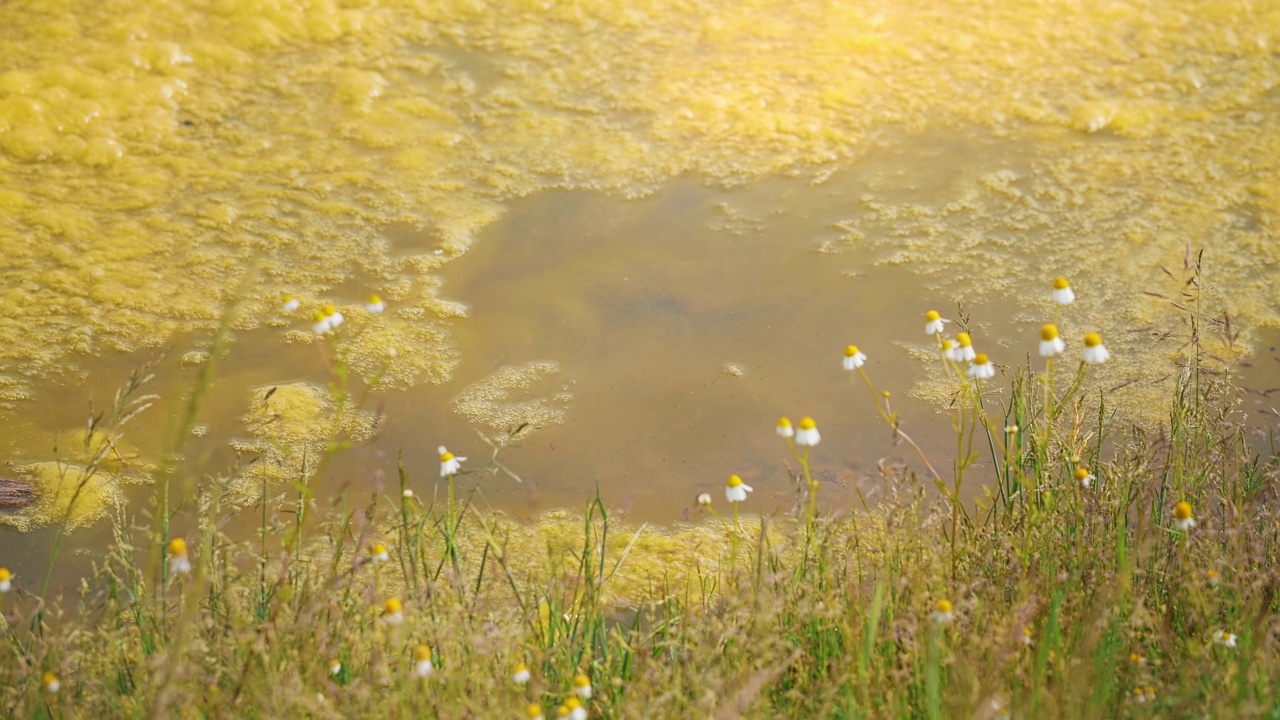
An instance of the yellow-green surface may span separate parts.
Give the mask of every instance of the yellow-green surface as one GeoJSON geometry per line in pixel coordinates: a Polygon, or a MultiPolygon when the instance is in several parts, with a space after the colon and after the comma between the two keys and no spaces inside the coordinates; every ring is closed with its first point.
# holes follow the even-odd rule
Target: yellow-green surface
{"type": "MultiPolygon", "coordinates": [[[[213,329],[229,301],[240,299],[234,329],[277,328],[281,342],[311,342],[309,314],[328,301],[344,310],[352,367],[401,387],[446,381],[459,360],[447,322],[465,322],[466,308],[439,296],[436,271],[467,248],[510,199],[550,188],[596,189],[628,196],[644,194],[684,172],[731,185],[782,172],[822,180],[852,169],[874,149],[907,149],[917,137],[984,136],[983,152],[1018,156],[996,171],[971,158],[890,173],[845,206],[835,237],[795,238],[826,252],[909,266],[940,293],[903,294],[895,322],[953,298],[1000,297],[1033,326],[1048,314],[1047,278],[1066,273],[1082,296],[1068,334],[1097,328],[1120,357],[1103,371],[1105,384],[1168,376],[1167,364],[1146,348],[1181,312],[1150,292],[1177,299],[1186,246],[1209,248],[1208,279],[1240,328],[1280,324],[1270,280],[1280,259],[1276,43],[1280,41],[1280,6],[1266,2],[719,2],[219,2],[8,2],[0,32],[0,397],[10,412],[37,412],[41,378],[82,369],[101,353],[159,346],[179,331],[213,329]],[[389,313],[373,316],[361,308],[371,291],[389,299],[389,313]],[[293,294],[303,308],[287,317],[278,308],[293,294]]],[[[1033,340],[992,353],[998,362],[1020,362],[1033,340]]]]}

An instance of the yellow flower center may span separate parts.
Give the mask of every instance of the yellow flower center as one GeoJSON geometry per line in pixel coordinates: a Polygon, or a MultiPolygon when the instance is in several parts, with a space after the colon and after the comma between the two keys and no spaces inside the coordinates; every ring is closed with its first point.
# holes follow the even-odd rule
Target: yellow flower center
{"type": "Polygon", "coordinates": [[[415,658],[417,661],[428,660],[431,658],[431,651],[429,646],[419,644],[415,650],[415,658]]]}
{"type": "Polygon", "coordinates": [[[731,488],[741,486],[743,483],[742,479],[736,474],[731,474],[727,481],[727,486],[731,488]]]}
{"type": "Polygon", "coordinates": [[[1189,520],[1192,516],[1192,507],[1187,501],[1181,501],[1176,504],[1174,511],[1175,518],[1179,520],[1189,520]]]}
{"type": "Polygon", "coordinates": [[[572,697],[567,699],[564,705],[566,707],[571,711],[581,706],[580,701],[576,697],[572,697]]]}
{"type": "Polygon", "coordinates": [[[925,315],[925,317],[928,322],[932,322],[940,319],[940,313],[934,310],[929,310],[925,315]]]}
{"type": "Polygon", "coordinates": [[[1084,345],[1091,348],[1100,346],[1102,342],[1099,333],[1089,333],[1084,336],[1084,345]]]}
{"type": "Polygon", "coordinates": [[[848,345],[845,349],[844,353],[846,357],[852,357],[858,354],[859,350],[857,346],[853,345],[848,345]]]}
{"type": "Polygon", "coordinates": [[[313,314],[313,319],[318,322],[323,320],[327,317],[323,312],[319,311],[315,311],[313,314]]]}
{"type": "Polygon", "coordinates": [[[1089,476],[1088,470],[1084,468],[1077,468],[1074,473],[1075,477],[1078,481],[1082,481],[1089,476]]]}
{"type": "Polygon", "coordinates": [[[447,462],[454,459],[454,455],[451,452],[447,451],[440,455],[440,462],[447,462]]]}
{"type": "Polygon", "coordinates": [[[329,665],[331,669],[336,669],[341,667],[341,663],[338,659],[333,659],[329,661],[329,665]]]}
{"type": "Polygon", "coordinates": [[[385,602],[384,608],[385,614],[394,614],[402,611],[402,602],[397,598],[392,597],[385,602]]]}
{"type": "Polygon", "coordinates": [[[1059,337],[1058,330],[1054,324],[1046,324],[1042,326],[1041,333],[1041,337],[1042,341],[1051,341],[1059,337]]]}
{"type": "Polygon", "coordinates": [[[382,302],[382,300],[378,294],[372,294],[369,299],[369,304],[378,304],[382,302]]]}
{"type": "Polygon", "coordinates": [[[174,538],[168,545],[168,551],[171,556],[184,556],[188,554],[187,545],[184,539],[180,538],[174,538]]]}
{"type": "Polygon", "coordinates": [[[526,709],[526,715],[530,718],[537,718],[543,715],[541,706],[536,704],[529,704],[526,709]]]}
{"type": "Polygon", "coordinates": [[[805,417],[800,420],[799,427],[802,430],[812,430],[816,428],[816,424],[814,420],[810,417],[805,417]]]}
{"type": "Polygon", "coordinates": [[[47,687],[58,681],[57,677],[54,673],[50,672],[45,672],[42,678],[42,682],[45,687],[47,687]]]}
{"type": "Polygon", "coordinates": [[[583,675],[577,675],[575,678],[575,685],[580,688],[586,687],[590,685],[590,680],[587,676],[583,675]]]}
{"type": "Polygon", "coordinates": [[[13,576],[11,572],[6,568],[0,567],[0,581],[7,581],[11,580],[13,576]]]}
{"type": "Polygon", "coordinates": [[[792,426],[791,421],[786,417],[782,417],[778,420],[777,425],[780,428],[788,428],[792,426]]]}
{"type": "Polygon", "coordinates": [[[336,307],[331,304],[327,304],[323,306],[323,312],[325,317],[329,316],[334,315],[337,311],[336,307]]]}
{"type": "Polygon", "coordinates": [[[957,334],[956,339],[960,347],[971,347],[971,339],[968,333],[961,332],[957,334]]]}
{"type": "Polygon", "coordinates": [[[940,613],[948,613],[952,612],[952,605],[950,601],[945,599],[937,601],[935,606],[935,610],[940,613]]]}
{"type": "Polygon", "coordinates": [[[1055,279],[1053,285],[1054,289],[1059,290],[1063,290],[1068,289],[1070,285],[1066,277],[1059,277],[1055,279]]]}
{"type": "Polygon", "coordinates": [[[975,365],[985,365],[989,363],[989,357],[984,353],[977,353],[973,361],[975,365]]]}
{"type": "Polygon", "coordinates": [[[381,555],[387,552],[387,548],[383,544],[379,543],[373,545],[371,551],[373,555],[381,555]]]}
{"type": "Polygon", "coordinates": [[[941,339],[941,348],[944,350],[950,350],[954,348],[954,344],[951,340],[947,339],[941,339]]]}
{"type": "Polygon", "coordinates": [[[522,663],[519,663],[515,666],[514,671],[516,673],[520,673],[527,672],[528,668],[526,664],[522,663]]]}
{"type": "Polygon", "coordinates": [[[1131,663],[1136,664],[1140,663],[1143,659],[1142,655],[1135,652],[1131,654],[1129,659],[1131,663]]]}

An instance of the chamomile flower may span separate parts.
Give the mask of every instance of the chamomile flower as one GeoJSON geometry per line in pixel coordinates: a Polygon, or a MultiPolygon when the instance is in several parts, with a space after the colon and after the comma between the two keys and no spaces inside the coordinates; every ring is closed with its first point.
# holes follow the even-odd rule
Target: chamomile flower
{"type": "Polygon", "coordinates": [[[1041,357],[1053,357],[1062,354],[1065,350],[1065,344],[1059,335],[1057,327],[1053,324],[1044,324],[1041,329],[1041,341],[1039,347],[1039,353],[1041,357]]]}
{"type": "Polygon", "coordinates": [[[289,313],[297,310],[300,306],[300,301],[295,297],[289,295],[281,307],[282,312],[289,313]]]}
{"type": "Polygon", "coordinates": [[[1155,701],[1155,691],[1153,687],[1145,687],[1135,686],[1133,690],[1132,697],[1133,701],[1141,704],[1155,701]]]}
{"type": "Polygon", "coordinates": [[[1184,532],[1188,531],[1196,526],[1196,522],[1192,515],[1192,506],[1187,501],[1179,501],[1174,508],[1174,526],[1179,530],[1184,532]]]}
{"type": "Polygon", "coordinates": [[[335,330],[343,324],[345,318],[341,312],[332,304],[325,304],[322,310],[329,324],[331,329],[335,330]]]}
{"type": "Polygon", "coordinates": [[[10,591],[12,587],[12,580],[14,576],[8,568],[0,567],[0,593],[6,593],[10,591]]]}
{"type": "Polygon", "coordinates": [[[1074,472],[1074,476],[1081,489],[1085,490],[1089,490],[1096,477],[1085,468],[1083,467],[1078,467],[1074,472]]]}
{"type": "Polygon", "coordinates": [[[315,333],[322,335],[331,332],[333,328],[327,316],[321,311],[316,311],[313,315],[314,322],[312,328],[315,333]]]}
{"type": "Polygon", "coordinates": [[[799,423],[797,432],[795,438],[796,445],[803,446],[816,446],[820,441],[820,435],[815,422],[811,417],[803,417],[799,423]]]}
{"type": "Polygon", "coordinates": [[[854,370],[863,366],[867,358],[865,354],[860,351],[856,345],[849,345],[845,348],[843,364],[845,370],[854,370]]]}
{"type": "Polygon", "coordinates": [[[1230,648],[1235,648],[1237,645],[1237,636],[1233,633],[1224,630],[1214,633],[1213,640],[1216,644],[1230,648]]]}
{"type": "Polygon", "coordinates": [[[968,362],[974,360],[976,356],[976,352],[973,348],[971,338],[969,334],[965,332],[959,332],[956,337],[957,346],[955,359],[968,362]]]}
{"type": "Polygon", "coordinates": [[[384,604],[382,616],[382,620],[388,624],[393,625],[398,625],[402,623],[404,619],[403,607],[401,601],[395,597],[387,599],[384,604]]]}
{"type": "Polygon", "coordinates": [[[433,672],[432,657],[431,649],[426,645],[420,644],[416,647],[414,655],[415,659],[414,674],[420,678],[426,678],[433,672]]]}
{"type": "Polygon", "coordinates": [[[545,720],[544,714],[541,706],[537,704],[528,704],[525,713],[528,720],[545,720]]]}
{"type": "Polygon", "coordinates": [[[389,554],[385,545],[381,543],[375,543],[370,550],[370,561],[375,564],[386,562],[389,560],[389,554]]]}
{"type": "Polygon", "coordinates": [[[515,665],[512,677],[513,682],[519,685],[524,685],[529,682],[531,675],[530,671],[526,664],[522,662],[515,665]]]}
{"type": "Polygon", "coordinates": [[[1016,435],[1020,430],[1019,426],[1016,424],[1011,424],[1006,426],[1004,430],[1006,435],[1011,437],[1016,435]]]}
{"type": "Polygon", "coordinates": [[[52,672],[44,672],[42,679],[42,686],[46,693],[51,694],[57,694],[60,689],[60,681],[56,674],[52,672]]]}
{"type": "Polygon", "coordinates": [[[1220,574],[1216,569],[1210,568],[1205,573],[1206,582],[1211,588],[1215,588],[1220,584],[1221,578],[1220,574]]]}
{"type": "Polygon", "coordinates": [[[1026,647],[1031,647],[1034,643],[1032,635],[1032,629],[1029,625],[1022,628],[1021,642],[1026,647]]]}
{"type": "Polygon", "coordinates": [[[582,705],[578,697],[569,697],[558,709],[557,713],[559,717],[566,718],[569,720],[585,720],[589,717],[587,711],[582,705]]]}
{"type": "Polygon", "coordinates": [[[411,499],[414,495],[412,490],[406,487],[402,492],[402,497],[406,499],[411,499]]]}
{"type": "Polygon", "coordinates": [[[944,324],[950,322],[950,320],[941,318],[940,313],[934,310],[930,310],[925,314],[926,324],[925,333],[928,335],[934,335],[942,333],[944,329],[944,324]]]}
{"type": "Polygon", "coordinates": [[[788,417],[781,417],[778,421],[776,427],[776,431],[779,436],[785,438],[792,438],[795,432],[792,424],[788,417]]]}
{"type": "Polygon", "coordinates": [[[750,486],[746,485],[738,475],[732,473],[729,477],[726,483],[726,497],[728,501],[732,503],[745,501],[748,492],[754,491],[750,486]]]}
{"type": "Polygon", "coordinates": [[[187,545],[184,539],[180,538],[173,538],[168,545],[169,568],[170,574],[187,574],[191,572],[192,568],[188,553],[187,545]]]}
{"type": "Polygon", "coordinates": [[[705,507],[709,507],[712,503],[712,496],[708,493],[703,493],[699,494],[696,499],[698,505],[705,507]]]}
{"type": "Polygon", "coordinates": [[[591,698],[593,694],[593,688],[589,677],[583,674],[577,674],[574,680],[574,693],[585,700],[591,698]]]}
{"type": "Polygon", "coordinates": [[[959,358],[957,345],[953,340],[945,338],[940,339],[940,350],[944,359],[952,361],[957,361],[959,358]]]}
{"type": "Polygon", "coordinates": [[[1110,358],[1110,352],[1103,346],[1101,338],[1098,333],[1087,333],[1084,338],[1084,342],[1085,348],[1083,352],[1083,358],[1085,363],[1092,364],[1101,364],[1110,358]]]}
{"type": "Polygon", "coordinates": [[[952,603],[946,599],[939,599],[935,605],[934,611],[930,614],[930,618],[938,625],[944,625],[954,621],[954,615],[952,603]]]}
{"type": "Polygon", "coordinates": [[[977,353],[974,358],[968,370],[968,377],[972,379],[986,379],[994,377],[995,373],[995,368],[985,353],[977,353]]]}
{"type": "Polygon", "coordinates": [[[385,310],[385,304],[378,294],[374,294],[370,296],[368,303],[365,306],[367,311],[374,314],[381,313],[385,310]]]}
{"type": "Polygon", "coordinates": [[[330,676],[336,676],[340,674],[343,666],[339,659],[331,659],[328,664],[330,676]]]}
{"type": "Polygon", "coordinates": [[[465,457],[456,457],[443,446],[439,446],[438,450],[441,467],[441,477],[446,477],[457,474],[460,470],[460,463],[468,459],[465,457]]]}
{"type": "Polygon", "coordinates": [[[1063,277],[1057,277],[1053,283],[1052,298],[1054,302],[1064,305],[1070,304],[1074,301],[1075,297],[1074,293],[1067,278],[1063,277]]]}

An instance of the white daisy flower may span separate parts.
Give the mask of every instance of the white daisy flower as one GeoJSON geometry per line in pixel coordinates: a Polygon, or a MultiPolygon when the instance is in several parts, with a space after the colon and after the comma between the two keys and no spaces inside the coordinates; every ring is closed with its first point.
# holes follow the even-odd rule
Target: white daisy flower
{"type": "Polygon", "coordinates": [[[934,611],[930,614],[930,618],[938,625],[944,625],[953,621],[955,616],[951,602],[946,599],[940,599],[935,605],[934,611]]]}
{"type": "Polygon", "coordinates": [[[1083,467],[1078,467],[1073,474],[1080,487],[1084,490],[1089,490],[1096,477],[1085,468],[1083,467]]]}
{"type": "Polygon", "coordinates": [[[456,457],[443,446],[439,446],[438,450],[441,467],[441,477],[446,477],[457,474],[460,470],[460,463],[468,459],[465,457],[456,457]]]}
{"type": "Polygon", "coordinates": [[[1213,639],[1215,643],[1230,648],[1235,648],[1237,645],[1237,636],[1224,630],[1215,633],[1213,639]]]}
{"type": "Polygon", "coordinates": [[[698,505],[708,507],[712,504],[712,496],[708,493],[699,493],[696,500],[698,505]]]}
{"type": "Polygon", "coordinates": [[[946,338],[940,339],[940,349],[943,356],[946,360],[955,361],[959,361],[958,347],[954,341],[946,338]]]}
{"type": "Polygon", "coordinates": [[[531,674],[529,669],[525,663],[518,663],[515,667],[512,675],[512,679],[516,684],[521,685],[528,683],[531,678],[531,674]]]}
{"type": "Polygon", "coordinates": [[[328,317],[321,311],[316,311],[313,315],[314,322],[312,328],[315,333],[323,335],[332,331],[333,327],[328,317]]]}
{"type": "Polygon", "coordinates": [[[411,498],[415,495],[412,490],[406,487],[402,492],[402,497],[407,499],[411,498]]]}
{"type": "Polygon", "coordinates": [[[10,591],[12,587],[12,580],[14,576],[8,568],[0,567],[0,593],[6,593],[10,591]]]}
{"type": "Polygon", "coordinates": [[[1070,304],[1074,301],[1075,296],[1066,277],[1057,277],[1053,284],[1052,298],[1056,303],[1064,305],[1070,304]]]}
{"type": "Polygon", "coordinates": [[[42,679],[42,685],[45,691],[49,694],[57,694],[60,689],[60,682],[56,674],[52,672],[44,672],[42,679]]]}
{"type": "Polygon", "coordinates": [[[795,435],[793,426],[788,417],[781,417],[778,421],[776,427],[777,434],[781,437],[786,438],[791,438],[795,435]]]}
{"type": "Polygon", "coordinates": [[[1196,522],[1192,515],[1192,507],[1187,501],[1179,501],[1174,508],[1174,526],[1179,530],[1184,532],[1188,531],[1196,526],[1196,522]]]}
{"type": "Polygon", "coordinates": [[[1062,354],[1065,350],[1065,344],[1059,335],[1058,330],[1054,324],[1045,324],[1041,330],[1041,341],[1039,347],[1039,355],[1042,357],[1053,357],[1062,354]]]}
{"type": "Polygon", "coordinates": [[[385,311],[385,302],[376,294],[372,294],[366,306],[366,311],[376,314],[385,311]]]}
{"type": "Polygon", "coordinates": [[[340,674],[343,666],[340,660],[336,659],[331,659],[328,664],[329,666],[329,672],[330,676],[336,676],[340,674]]]}
{"type": "Polygon", "coordinates": [[[587,720],[588,716],[587,710],[583,707],[578,697],[574,696],[568,698],[559,708],[557,712],[558,716],[571,720],[587,720]]]}
{"type": "Polygon", "coordinates": [[[972,364],[968,370],[968,377],[972,379],[986,379],[994,377],[995,373],[994,365],[990,362],[988,356],[984,353],[977,353],[972,364]]]}
{"type": "Polygon", "coordinates": [[[593,693],[593,688],[589,677],[579,673],[575,678],[574,683],[574,693],[584,700],[592,698],[593,693]]]}
{"type": "Polygon", "coordinates": [[[192,567],[188,553],[187,545],[184,539],[180,538],[175,538],[168,544],[169,566],[169,570],[171,574],[190,574],[192,567]]]}
{"type": "Polygon", "coordinates": [[[973,348],[971,339],[968,333],[962,332],[957,333],[956,341],[958,346],[956,350],[956,359],[968,362],[973,361],[976,356],[976,352],[973,348]]]}
{"type": "Polygon", "coordinates": [[[941,318],[940,313],[934,310],[930,310],[925,314],[926,324],[925,332],[929,335],[936,335],[944,332],[944,324],[950,322],[950,320],[941,318]]]}
{"type": "Polygon", "coordinates": [[[300,306],[300,302],[297,298],[290,296],[286,300],[281,307],[282,312],[289,313],[297,310],[300,306]]]}
{"type": "Polygon", "coordinates": [[[385,545],[381,543],[376,543],[371,547],[370,556],[370,561],[375,564],[386,562],[389,560],[389,554],[385,545]]]}
{"type": "Polygon", "coordinates": [[[420,678],[426,678],[433,672],[432,655],[430,648],[426,645],[420,644],[415,648],[415,661],[414,674],[420,678]]]}
{"type": "Polygon", "coordinates": [[[747,497],[747,493],[753,491],[752,487],[745,484],[737,474],[731,474],[726,483],[726,497],[728,501],[732,503],[745,501],[747,497]]]}
{"type": "Polygon", "coordinates": [[[798,430],[795,437],[795,443],[799,446],[816,446],[820,441],[820,435],[815,422],[811,417],[803,417],[799,423],[798,430]]]}
{"type": "Polygon", "coordinates": [[[843,364],[845,370],[854,370],[863,366],[867,358],[865,354],[859,351],[858,346],[850,345],[845,348],[843,364]]]}
{"type": "Polygon", "coordinates": [[[1022,633],[1021,640],[1023,645],[1030,648],[1034,643],[1032,635],[1032,629],[1029,625],[1022,628],[1022,633]]]}
{"type": "Polygon", "coordinates": [[[392,625],[398,625],[404,621],[403,607],[401,602],[398,598],[392,597],[385,602],[383,609],[382,618],[385,623],[392,625]]]}
{"type": "Polygon", "coordinates": [[[1084,338],[1084,342],[1085,348],[1083,352],[1083,358],[1086,363],[1091,364],[1102,364],[1111,357],[1109,352],[1102,344],[1101,336],[1097,333],[1087,333],[1084,338]]]}

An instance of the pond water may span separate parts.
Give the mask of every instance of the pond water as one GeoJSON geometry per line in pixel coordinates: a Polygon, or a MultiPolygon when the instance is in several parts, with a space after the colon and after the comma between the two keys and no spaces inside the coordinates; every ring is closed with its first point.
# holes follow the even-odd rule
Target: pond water
{"type": "MultiPolygon", "coordinates": [[[[1096,329],[1117,357],[1090,380],[1090,393],[1111,390],[1122,421],[1155,422],[1186,346],[1190,261],[1205,248],[1200,298],[1208,327],[1229,312],[1234,341],[1209,333],[1209,352],[1226,363],[1263,347],[1248,372],[1259,389],[1280,385],[1266,348],[1280,322],[1273,282],[1280,260],[1278,12],[1247,3],[1189,2],[1172,7],[1125,2],[1019,6],[996,2],[414,3],[175,2],[153,7],[74,1],[6,8],[0,41],[0,444],[6,476],[57,477],[55,460],[72,460],[91,396],[100,411],[134,366],[155,360],[157,404],[133,423],[96,498],[142,501],[168,432],[222,317],[231,317],[229,354],[219,360],[180,471],[193,478],[228,476],[228,497],[250,503],[262,482],[284,484],[316,457],[333,428],[362,441],[314,480],[320,494],[391,485],[398,452],[427,493],[439,443],[483,466],[490,439],[524,427],[499,458],[513,473],[463,477],[483,486],[482,502],[529,520],[548,508],[579,505],[596,492],[632,518],[672,523],[734,471],[755,486],[751,511],[784,512],[793,502],[784,449],[770,429],[780,414],[817,417],[825,439],[814,457],[826,500],[841,508],[883,492],[877,461],[905,455],[874,416],[867,391],[839,368],[842,347],[854,342],[870,354],[869,369],[932,456],[949,459],[948,427],[922,312],[968,313],[976,342],[1004,367],[1024,363],[1051,308],[1048,282],[1069,275],[1080,297],[1060,323],[1069,341],[1096,329]],[[379,378],[361,413],[336,419],[324,386],[335,350],[361,381],[379,378]],[[311,333],[311,313],[332,302],[349,318],[334,344],[311,333]],[[388,301],[380,316],[361,309],[372,292],[388,301]]],[[[55,512],[1,515],[0,556],[41,558],[55,512]]],[[[104,532],[91,513],[79,519],[87,542],[104,532]]]]}

